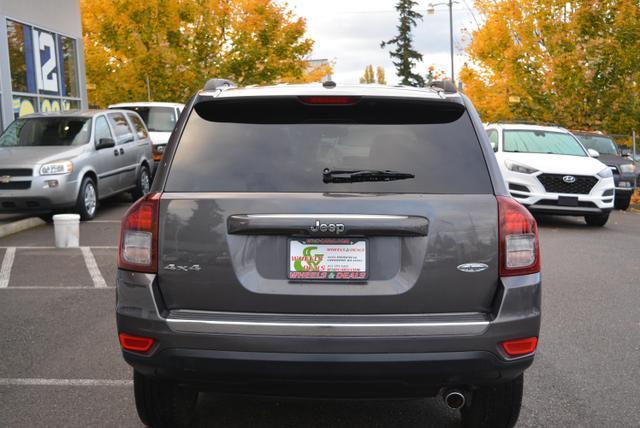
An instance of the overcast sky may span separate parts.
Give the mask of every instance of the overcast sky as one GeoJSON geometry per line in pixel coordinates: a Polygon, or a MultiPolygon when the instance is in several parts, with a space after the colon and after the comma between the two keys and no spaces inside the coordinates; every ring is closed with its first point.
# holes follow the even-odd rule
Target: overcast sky
{"type": "MultiPolygon", "coordinates": [[[[397,0],[286,0],[290,7],[298,15],[307,18],[307,35],[315,41],[312,59],[325,58],[334,61],[334,80],[339,83],[357,83],[367,64],[384,66],[388,83],[395,84],[398,80],[387,49],[380,49],[381,40],[388,40],[396,35],[398,18],[394,6],[397,0]]],[[[423,75],[427,73],[427,67],[431,65],[450,74],[449,34],[448,6],[437,6],[435,15],[427,15],[426,10],[430,1],[419,0],[417,11],[423,14],[423,18],[413,32],[415,48],[423,54],[423,62],[418,64],[415,71],[423,75]]],[[[456,49],[455,61],[456,73],[465,60],[462,50],[469,36],[465,34],[463,29],[474,30],[476,25],[466,5],[472,6],[473,0],[466,0],[466,4],[461,0],[458,4],[454,4],[454,45],[456,49]]]]}

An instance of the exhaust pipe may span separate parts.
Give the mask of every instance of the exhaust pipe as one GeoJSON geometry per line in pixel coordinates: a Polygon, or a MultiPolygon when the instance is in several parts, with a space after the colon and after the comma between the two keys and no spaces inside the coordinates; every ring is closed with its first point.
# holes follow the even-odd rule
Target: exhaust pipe
{"type": "Polygon", "coordinates": [[[466,400],[464,394],[459,391],[449,391],[444,394],[444,400],[448,407],[452,409],[458,409],[462,408],[465,404],[466,400]]]}

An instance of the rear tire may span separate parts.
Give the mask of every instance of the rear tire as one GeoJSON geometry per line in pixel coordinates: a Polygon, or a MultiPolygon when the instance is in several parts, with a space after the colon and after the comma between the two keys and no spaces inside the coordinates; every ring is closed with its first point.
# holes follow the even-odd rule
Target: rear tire
{"type": "Polygon", "coordinates": [[[587,225],[597,227],[601,227],[605,225],[608,221],[609,217],[609,213],[605,214],[602,214],[586,215],[585,218],[587,225]]]}
{"type": "Polygon", "coordinates": [[[84,177],[82,181],[76,203],[75,211],[80,215],[82,221],[92,220],[95,216],[97,211],[98,199],[97,189],[95,183],[91,177],[84,177]]]}
{"type": "Polygon", "coordinates": [[[151,185],[151,177],[149,169],[146,165],[142,165],[136,181],[136,187],[132,193],[134,200],[137,200],[149,193],[151,185]]]}
{"type": "Polygon", "coordinates": [[[175,383],[146,377],[134,370],[134,393],[137,412],[142,423],[153,428],[190,427],[195,417],[195,413],[198,395],[198,391],[186,388],[175,383]]]}
{"type": "Polygon", "coordinates": [[[627,197],[629,198],[625,198],[615,199],[614,206],[616,209],[625,211],[629,208],[631,200],[631,196],[627,197]]]}
{"type": "Polygon", "coordinates": [[[469,428],[509,428],[514,426],[518,419],[522,403],[523,389],[523,375],[520,376],[508,382],[487,387],[480,388],[472,392],[471,403],[462,409],[462,419],[464,427],[469,428]]]}

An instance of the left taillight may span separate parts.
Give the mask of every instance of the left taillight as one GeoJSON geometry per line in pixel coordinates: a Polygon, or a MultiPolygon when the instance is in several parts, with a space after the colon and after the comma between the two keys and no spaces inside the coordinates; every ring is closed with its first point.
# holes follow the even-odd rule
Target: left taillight
{"type": "Polygon", "coordinates": [[[158,212],[161,193],[151,193],[137,201],[127,212],[122,220],[118,262],[118,268],[137,272],[152,273],[157,273],[157,256],[158,212]]]}
{"type": "Polygon", "coordinates": [[[525,275],[540,272],[540,255],[538,234],[536,221],[525,207],[510,197],[497,196],[499,219],[500,261],[500,276],[506,276],[525,275]]]}

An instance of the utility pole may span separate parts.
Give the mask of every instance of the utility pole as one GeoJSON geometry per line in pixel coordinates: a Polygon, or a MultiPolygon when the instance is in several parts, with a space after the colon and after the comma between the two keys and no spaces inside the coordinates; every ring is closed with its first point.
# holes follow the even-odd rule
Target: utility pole
{"type": "Polygon", "coordinates": [[[455,88],[455,83],[454,60],[454,51],[453,28],[453,0],[449,0],[448,4],[449,8],[449,12],[450,34],[450,45],[451,67],[451,81],[455,88]]]}
{"type": "Polygon", "coordinates": [[[151,91],[150,86],[149,79],[148,75],[145,75],[146,80],[146,84],[147,90],[148,101],[151,102],[151,91]]]}

